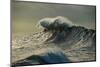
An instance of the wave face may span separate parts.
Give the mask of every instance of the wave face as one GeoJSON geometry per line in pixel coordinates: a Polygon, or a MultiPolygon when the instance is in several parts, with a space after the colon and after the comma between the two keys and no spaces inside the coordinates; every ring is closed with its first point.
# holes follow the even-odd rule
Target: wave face
{"type": "Polygon", "coordinates": [[[93,46],[93,50],[95,47],[96,39],[96,35],[95,30],[89,29],[83,28],[85,27],[78,26],[74,26],[69,28],[68,29],[67,31],[63,31],[61,32],[57,31],[51,34],[53,35],[45,41],[50,42],[52,42],[59,45],[58,46],[60,45],[58,44],[65,43],[65,45],[64,44],[62,45],[59,46],[65,47],[66,50],[67,46],[66,48],[67,45],[68,47],[74,45],[74,46],[78,46],[78,44],[81,48],[81,46],[84,47],[93,46]]]}
{"type": "MultiPolygon", "coordinates": [[[[67,29],[59,29],[50,31],[52,30],[50,29],[45,31],[45,27],[44,30],[44,31],[36,33],[37,34],[31,33],[33,34],[28,34],[26,37],[26,35],[21,38],[13,39],[12,46],[12,62],[13,66],[18,66],[29,65],[46,64],[50,64],[63,63],[80,62],[91,61],[95,61],[96,59],[96,31],[91,29],[88,29],[84,27],[80,26],[70,26],[72,27],[67,27],[67,29]]],[[[63,27],[58,27],[61,28],[63,27]]]]}

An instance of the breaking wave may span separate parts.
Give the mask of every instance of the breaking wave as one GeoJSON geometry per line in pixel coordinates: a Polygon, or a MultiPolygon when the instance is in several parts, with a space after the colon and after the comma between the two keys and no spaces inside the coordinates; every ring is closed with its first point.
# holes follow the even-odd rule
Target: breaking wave
{"type": "MultiPolygon", "coordinates": [[[[28,35],[28,36],[23,38],[22,41],[16,43],[20,46],[21,43],[21,47],[23,44],[23,47],[19,48],[14,48],[13,47],[12,55],[14,62],[13,61],[13,66],[18,66],[29,65],[46,64],[63,63],[75,62],[88,61],[95,61],[96,59],[95,60],[96,50],[96,30],[88,29],[84,27],[80,26],[76,26],[73,24],[66,21],[68,20],[65,20],[65,18],[61,17],[55,17],[57,18],[49,19],[49,22],[48,19],[41,19],[43,20],[39,21],[39,24],[43,27],[43,31],[41,32],[39,32],[35,34],[28,35]],[[16,60],[15,60],[16,56],[19,57],[21,58],[16,60]],[[55,19],[56,21],[57,24],[55,24],[55,19]],[[22,53],[18,52],[21,51],[22,53]],[[64,19],[64,22],[63,21],[64,19]],[[21,54],[23,55],[20,55],[21,54]]],[[[13,44],[15,44],[14,42],[13,44]]]]}

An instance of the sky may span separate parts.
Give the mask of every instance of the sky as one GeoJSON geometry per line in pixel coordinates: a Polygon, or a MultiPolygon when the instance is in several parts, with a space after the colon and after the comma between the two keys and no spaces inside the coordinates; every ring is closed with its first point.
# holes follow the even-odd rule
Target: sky
{"type": "Polygon", "coordinates": [[[34,23],[32,24],[36,23],[41,19],[47,17],[51,17],[62,16],[66,17],[70,20],[75,24],[80,25],[86,27],[90,29],[95,29],[96,17],[96,7],[94,6],[84,5],[80,5],[64,4],[55,4],[51,3],[50,5],[50,3],[46,3],[32,2],[17,1],[13,1],[15,2],[12,2],[12,6],[11,10],[12,16],[12,22],[14,25],[12,26],[17,28],[17,26],[18,28],[17,23],[22,23],[23,26],[24,24],[25,23],[30,24],[34,23]]]}

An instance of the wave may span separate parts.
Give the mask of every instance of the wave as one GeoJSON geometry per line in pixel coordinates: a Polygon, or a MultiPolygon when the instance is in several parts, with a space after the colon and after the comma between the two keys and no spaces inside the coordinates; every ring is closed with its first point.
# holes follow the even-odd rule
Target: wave
{"type": "Polygon", "coordinates": [[[20,42],[17,42],[17,43],[20,47],[20,43],[22,47],[23,44],[23,47],[19,48],[13,48],[12,55],[14,61],[16,57],[19,57],[16,61],[12,63],[14,67],[15,66],[31,65],[44,64],[50,64],[63,63],[78,62],[91,61],[95,61],[96,59],[96,30],[91,29],[87,29],[87,28],[81,26],[77,26],[73,25],[74,26],[69,26],[62,28],[62,24],[61,26],[54,28],[56,27],[51,28],[51,29],[46,28],[47,29],[45,32],[45,27],[44,26],[44,31],[40,32],[39,32],[35,34],[32,33],[31,36],[29,33],[28,36],[23,38],[20,42]],[[57,29],[58,28],[60,29],[57,29]]]}

